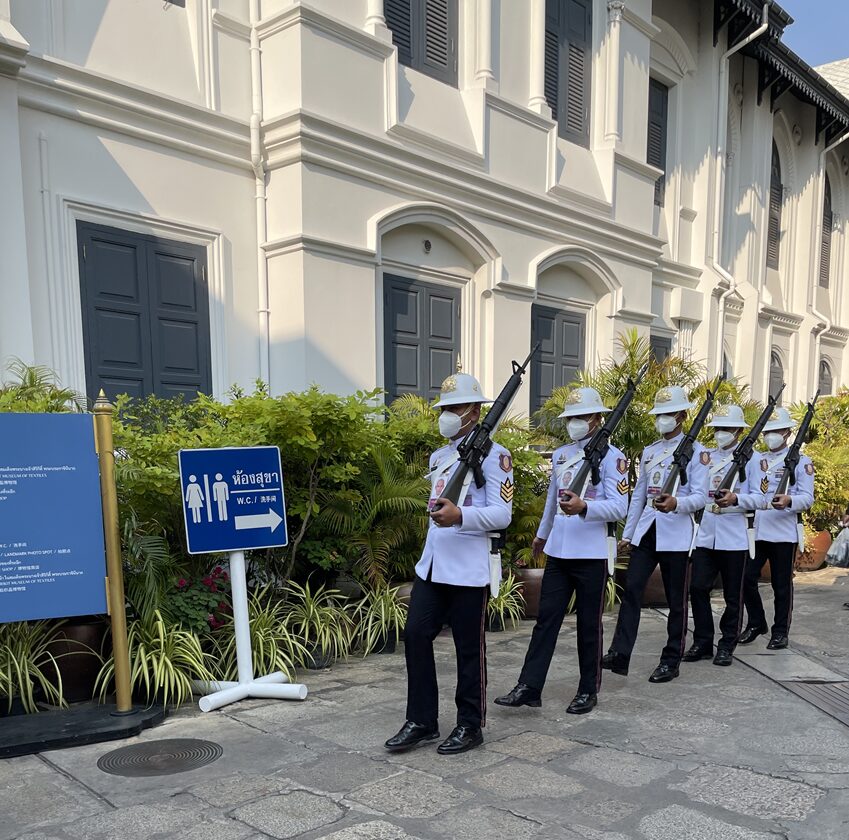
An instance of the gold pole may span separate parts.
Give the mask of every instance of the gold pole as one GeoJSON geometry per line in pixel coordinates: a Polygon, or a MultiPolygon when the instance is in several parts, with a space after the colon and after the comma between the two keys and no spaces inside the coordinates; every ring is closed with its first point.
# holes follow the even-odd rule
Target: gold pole
{"type": "Polygon", "coordinates": [[[118,511],[117,494],[115,479],[113,434],[112,423],[114,409],[102,389],[94,406],[96,444],[100,468],[100,477],[107,569],[107,591],[110,610],[116,695],[116,710],[119,714],[132,712],[130,670],[118,511]]]}

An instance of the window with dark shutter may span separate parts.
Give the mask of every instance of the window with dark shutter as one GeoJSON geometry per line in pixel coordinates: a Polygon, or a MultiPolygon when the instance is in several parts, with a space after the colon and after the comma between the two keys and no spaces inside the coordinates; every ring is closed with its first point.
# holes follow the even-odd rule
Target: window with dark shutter
{"type": "Polygon", "coordinates": [[[830,182],[826,174],[825,182],[821,245],[819,280],[820,287],[829,288],[831,244],[833,224],[832,201],[830,182]]]}
{"type": "Polygon", "coordinates": [[[779,269],[782,206],[783,202],[783,187],[781,179],[781,171],[780,160],[775,142],[773,140],[768,217],[767,254],[767,268],[779,269]]]}
{"type": "Polygon", "coordinates": [[[591,0],[546,0],[545,47],[545,96],[555,118],[558,122],[560,136],[582,145],[589,145],[589,114],[591,83],[591,0]]]}
{"type": "Polygon", "coordinates": [[[833,378],[830,366],[827,361],[823,359],[819,364],[818,390],[821,396],[827,396],[833,394],[833,378]]]}
{"type": "Polygon", "coordinates": [[[665,181],[667,146],[668,118],[668,105],[669,87],[652,78],[649,82],[649,106],[647,136],[647,163],[665,171],[655,182],[654,205],[663,206],[665,193],[665,181]]]}
{"type": "MultiPolygon", "coordinates": [[[[783,364],[780,353],[776,348],[772,348],[770,355],[768,393],[771,395],[776,394],[784,382],[784,373],[783,364]]],[[[780,396],[776,405],[782,405],[782,399],[780,396]]]]}
{"type": "Polygon", "coordinates": [[[457,0],[385,0],[384,15],[398,51],[399,62],[451,85],[457,84],[457,57],[458,5],[457,0]]]}
{"type": "Polygon", "coordinates": [[[672,353],[672,338],[667,336],[650,335],[650,353],[657,363],[661,363],[667,359],[672,353]]]}

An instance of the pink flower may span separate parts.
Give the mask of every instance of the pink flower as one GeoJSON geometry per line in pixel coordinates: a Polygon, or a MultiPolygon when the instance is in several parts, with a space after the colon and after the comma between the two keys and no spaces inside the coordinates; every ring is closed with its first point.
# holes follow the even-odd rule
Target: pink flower
{"type": "Polygon", "coordinates": [[[225,601],[221,601],[218,605],[218,609],[220,610],[224,610],[227,608],[227,604],[225,601]]]}
{"type": "Polygon", "coordinates": [[[213,584],[213,581],[211,576],[208,576],[202,579],[203,586],[204,585],[210,588],[213,584]]]}
{"type": "Polygon", "coordinates": [[[213,569],[212,574],[212,578],[216,578],[222,575],[223,573],[223,569],[221,566],[217,566],[213,569]]]}
{"type": "Polygon", "coordinates": [[[180,578],[177,582],[177,584],[178,588],[182,589],[184,588],[188,585],[188,581],[184,578],[180,578]]]}

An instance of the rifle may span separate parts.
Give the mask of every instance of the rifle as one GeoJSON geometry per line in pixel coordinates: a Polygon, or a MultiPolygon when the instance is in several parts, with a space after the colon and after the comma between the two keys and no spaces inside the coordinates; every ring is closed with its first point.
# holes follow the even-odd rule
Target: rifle
{"type": "MultiPolygon", "coordinates": [[[[728,492],[732,492],[738,481],[744,480],[746,476],[746,468],[754,453],[754,446],[764,427],[768,421],[781,394],[786,386],[783,382],[776,394],[769,396],[767,405],[747,434],[738,444],[733,453],[731,464],[715,492],[715,498],[728,492]]],[[[747,528],[748,544],[750,556],[753,560],[755,555],[754,522],[754,512],[747,512],[747,528]]],[[[700,524],[705,511],[698,511],[695,517],[700,524]]],[[[714,513],[723,510],[714,504],[714,513]]]]}
{"type": "Polygon", "coordinates": [[[542,344],[538,342],[521,366],[514,359],[512,363],[513,373],[481,423],[474,428],[458,446],[459,463],[441,496],[456,505],[460,505],[460,499],[464,498],[473,477],[477,487],[482,488],[485,483],[482,466],[492,447],[492,436],[522,383],[522,378],[531,360],[542,344]]]}
{"type": "Polygon", "coordinates": [[[686,487],[687,481],[687,468],[693,456],[694,444],[712,409],[717,390],[726,377],[724,372],[716,381],[712,389],[708,389],[706,398],[693,422],[672,455],[672,466],[661,489],[660,497],[676,495],[679,484],[686,487]]]}
{"type": "MultiPolygon", "coordinates": [[[[796,472],[800,459],[800,451],[806,437],[815,412],[815,406],[820,394],[819,389],[807,406],[806,413],[784,460],[784,471],[779,482],[773,500],[773,504],[776,497],[787,494],[788,485],[796,485],[796,472]]],[[[797,515],[797,540],[800,551],[804,551],[805,546],[804,533],[801,511],[797,515]]]]}
{"type": "MultiPolygon", "coordinates": [[[[647,362],[637,374],[635,379],[628,378],[625,391],[614,408],[593,435],[584,450],[584,459],[566,490],[582,498],[586,492],[590,477],[594,486],[600,483],[600,465],[609,450],[609,442],[623,418],[635,395],[636,391],[648,368],[647,362]]],[[[608,524],[607,544],[608,548],[608,573],[612,577],[615,563],[616,551],[615,526],[612,522],[608,524]]]]}

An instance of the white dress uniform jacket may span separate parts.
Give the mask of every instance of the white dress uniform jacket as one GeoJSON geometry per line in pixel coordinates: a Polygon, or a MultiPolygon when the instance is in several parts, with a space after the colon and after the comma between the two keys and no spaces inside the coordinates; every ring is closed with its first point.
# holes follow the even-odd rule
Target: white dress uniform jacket
{"type": "Polygon", "coordinates": [[[769,452],[759,455],[766,476],[762,485],[765,493],[765,509],[758,511],[755,518],[756,540],[780,543],[797,543],[797,514],[810,509],[814,502],[814,468],[810,459],[802,453],[796,471],[796,483],[788,485],[787,493],[792,499],[790,507],[784,510],[776,510],[770,507],[779,482],[784,472],[784,460],[790,447],[786,447],[779,452],[769,452]]]}
{"type": "MultiPolygon", "coordinates": [[[[421,558],[415,569],[417,575],[426,580],[430,571],[432,582],[464,586],[485,586],[490,584],[489,560],[491,544],[490,533],[508,528],[511,520],[514,482],[511,454],[503,447],[494,442],[492,448],[483,465],[485,484],[481,489],[472,481],[465,499],[459,503],[463,515],[461,523],[448,527],[439,527],[431,520],[421,558]]],[[[441,496],[458,464],[457,441],[452,441],[432,454],[430,461],[431,494],[429,504],[429,510],[441,496]]]]}
{"type": "Polygon", "coordinates": [[[546,539],[545,552],[549,556],[567,559],[603,559],[607,557],[607,523],[623,519],[627,513],[628,499],[627,459],[621,451],[611,446],[600,465],[600,483],[596,485],[589,484],[584,497],[588,509],[581,515],[564,515],[559,506],[560,499],[583,460],[583,446],[589,442],[588,438],[581,442],[568,444],[556,450],[552,457],[552,473],[543,516],[537,532],[537,538],[546,539]]]}
{"type": "Polygon", "coordinates": [[[734,450],[734,446],[728,449],[710,448],[708,503],[701,524],[696,546],[725,551],[748,551],[747,517],[745,512],[763,509],[767,502],[761,487],[766,474],[763,470],[763,463],[758,453],[754,453],[746,469],[746,477],[738,482],[734,490],[738,499],[738,505],[725,508],[714,508],[714,494],[731,466],[731,461],[734,450]]]}
{"type": "Polygon", "coordinates": [[[623,534],[623,538],[637,545],[654,522],[656,526],[656,550],[660,552],[689,551],[692,542],[693,526],[692,514],[705,507],[707,500],[708,478],[708,451],[698,442],[694,443],[692,459],[687,470],[687,484],[680,486],[676,494],[677,508],[670,513],[659,512],[653,506],[654,499],[659,495],[672,464],[672,455],[683,437],[682,433],[670,440],[663,438],[646,447],[642,453],[638,480],[633,493],[623,534]]]}

